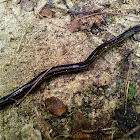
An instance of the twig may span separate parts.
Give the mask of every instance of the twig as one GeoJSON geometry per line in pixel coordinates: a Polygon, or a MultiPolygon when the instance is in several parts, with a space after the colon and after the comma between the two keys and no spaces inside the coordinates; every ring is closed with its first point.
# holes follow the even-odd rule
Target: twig
{"type": "Polygon", "coordinates": [[[20,46],[23,39],[26,33],[27,29],[29,26],[25,29],[25,30],[21,38],[18,46],[16,50],[17,53],[20,49],[20,46]]]}
{"type": "Polygon", "coordinates": [[[61,1],[63,2],[67,9],[70,9],[66,1],[66,0],[61,1]]]}
{"type": "Polygon", "coordinates": [[[125,109],[125,115],[127,112],[127,104],[128,90],[129,84],[128,80],[129,80],[130,69],[132,65],[132,61],[134,56],[135,50],[134,50],[132,55],[131,58],[128,71],[127,74],[125,85],[124,97],[125,109]]]}
{"type": "Polygon", "coordinates": [[[127,102],[128,96],[129,84],[131,82],[127,81],[126,89],[125,94],[126,92],[125,99],[125,113],[124,114],[128,113],[127,112],[127,102]]]}
{"type": "Polygon", "coordinates": [[[137,8],[127,8],[129,9],[125,8],[121,10],[129,10],[127,11],[134,10],[140,10],[140,8],[135,9],[137,8]]]}
{"type": "Polygon", "coordinates": [[[140,129],[140,125],[138,126],[137,126],[134,128],[129,132],[122,137],[125,138],[129,136],[140,129]]]}
{"type": "Polygon", "coordinates": [[[59,59],[48,68],[48,69],[39,79],[30,89],[23,98],[19,101],[18,106],[25,98],[32,90],[39,82],[46,73],[53,67],[61,60],[73,50],[76,48],[74,47],[76,47],[84,42],[86,39],[84,39],[84,40],[80,42],[74,46],[66,53],[59,59]]]}
{"type": "Polygon", "coordinates": [[[78,12],[74,10],[61,8],[62,7],[57,7],[53,5],[51,5],[50,8],[54,8],[62,11],[63,12],[77,15],[80,14],[91,14],[96,12],[100,10],[104,10],[101,8],[94,9],[90,11],[78,12]]]}
{"type": "MultiPolygon", "coordinates": [[[[102,10],[106,9],[104,8],[100,8],[94,9],[90,11],[78,12],[70,9],[66,9],[52,5],[48,6],[51,8],[54,8],[62,11],[63,12],[73,14],[77,14],[75,15],[82,14],[88,14],[87,17],[95,15],[104,14],[120,15],[124,16],[128,16],[128,14],[115,13],[112,11],[107,11],[107,12],[102,10]],[[101,12],[98,12],[99,11],[101,12]]],[[[133,16],[132,14],[132,17],[136,17],[138,16],[133,16]]],[[[136,10],[134,8],[131,10],[136,10]]],[[[126,10],[130,10],[128,9],[123,9],[126,10]]],[[[43,10],[43,7],[42,8],[43,10]]]]}
{"type": "Polygon", "coordinates": [[[24,31],[19,43],[18,47],[17,47],[16,51],[17,53],[20,49],[20,46],[23,39],[26,33],[28,28],[32,25],[33,21],[35,18],[36,17],[32,18],[28,25],[25,29],[25,31],[24,31]]]}
{"type": "MultiPolygon", "coordinates": [[[[34,18],[32,19],[31,19],[30,23],[28,25],[25,29],[25,31],[24,31],[19,43],[18,47],[17,47],[16,51],[17,53],[20,49],[20,46],[24,36],[25,36],[27,30],[31,24],[34,18]]],[[[13,10],[9,8],[9,9],[15,18],[22,27],[23,28],[22,24],[21,23],[18,19],[16,15],[14,14],[13,10]]]]}
{"type": "MultiPolygon", "coordinates": [[[[89,17],[94,15],[105,14],[118,15],[124,16],[128,16],[128,14],[114,13],[116,12],[110,11],[102,11],[100,12],[94,13],[89,15],[85,15],[85,17],[89,17]]],[[[136,17],[138,16],[133,16],[132,14],[132,17],[136,17]]]]}

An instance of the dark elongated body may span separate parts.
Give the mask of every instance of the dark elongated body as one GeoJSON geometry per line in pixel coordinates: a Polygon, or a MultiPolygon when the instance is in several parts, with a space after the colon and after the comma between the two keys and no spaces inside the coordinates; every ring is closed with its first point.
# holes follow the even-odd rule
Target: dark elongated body
{"type": "Polygon", "coordinates": [[[137,32],[140,31],[140,24],[129,29],[120,35],[102,44],[95,49],[89,56],[85,61],[77,63],[67,65],[63,65],[54,67],[43,76],[43,78],[42,76],[47,70],[44,71],[28,83],[18,89],[14,92],[0,99],[0,109],[3,109],[6,105],[10,103],[15,102],[15,99],[17,99],[25,95],[27,91],[42,77],[42,79],[41,80],[39,83],[40,83],[46,79],[54,75],[63,74],[61,73],[66,73],[74,71],[75,72],[85,69],[91,65],[104,51],[113,46],[117,44],[137,32]]]}

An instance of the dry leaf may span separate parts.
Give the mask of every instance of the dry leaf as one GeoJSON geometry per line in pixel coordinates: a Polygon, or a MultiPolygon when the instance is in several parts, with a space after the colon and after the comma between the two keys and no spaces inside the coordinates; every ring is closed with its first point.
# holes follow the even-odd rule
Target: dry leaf
{"type": "Polygon", "coordinates": [[[49,9],[48,7],[43,9],[38,13],[43,17],[52,18],[53,13],[52,12],[50,9],[50,7],[49,9]]]}
{"type": "Polygon", "coordinates": [[[85,30],[90,30],[94,23],[95,24],[99,27],[100,27],[102,21],[104,21],[101,15],[94,15],[90,16],[92,15],[86,15],[80,14],[77,16],[76,17],[71,23],[70,30],[71,32],[75,32],[85,30]]]}
{"type": "Polygon", "coordinates": [[[55,97],[49,97],[51,98],[47,98],[45,101],[45,104],[50,113],[57,116],[61,116],[62,114],[66,112],[66,107],[63,102],[59,99],[55,97]]]}

